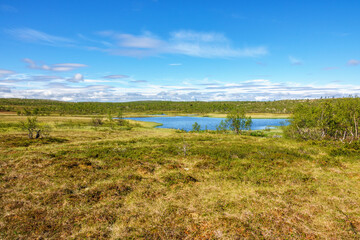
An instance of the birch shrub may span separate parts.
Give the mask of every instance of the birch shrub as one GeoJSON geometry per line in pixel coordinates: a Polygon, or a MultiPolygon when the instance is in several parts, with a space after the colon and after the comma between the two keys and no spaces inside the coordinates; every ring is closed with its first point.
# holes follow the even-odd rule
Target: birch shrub
{"type": "Polygon", "coordinates": [[[288,136],[308,140],[308,139],[317,140],[326,139],[339,140],[343,142],[351,142],[359,139],[360,104],[360,98],[356,97],[348,97],[350,98],[334,99],[330,99],[320,102],[316,105],[311,105],[304,103],[297,106],[294,111],[292,120],[290,120],[290,124],[285,131],[288,136]]]}

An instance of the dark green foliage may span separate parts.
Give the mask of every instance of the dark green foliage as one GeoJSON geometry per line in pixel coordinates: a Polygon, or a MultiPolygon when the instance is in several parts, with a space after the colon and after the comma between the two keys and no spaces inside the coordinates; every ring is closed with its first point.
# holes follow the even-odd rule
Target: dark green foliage
{"type": "Polygon", "coordinates": [[[228,130],[233,131],[237,134],[242,133],[243,130],[250,130],[251,128],[252,122],[251,117],[247,117],[246,118],[244,109],[236,109],[238,110],[234,110],[229,114],[228,114],[226,119],[224,122],[223,119],[217,127],[216,125],[216,132],[220,133],[224,133],[228,131],[228,130]]]}
{"type": "Polygon", "coordinates": [[[216,127],[216,131],[219,133],[223,133],[227,131],[228,127],[226,121],[222,120],[221,120],[220,124],[217,126],[216,127]]]}
{"type": "Polygon", "coordinates": [[[104,123],[102,119],[98,117],[95,117],[91,119],[92,126],[97,127],[103,125],[104,123]]]}
{"type": "Polygon", "coordinates": [[[347,141],[350,142],[359,139],[360,104],[360,99],[356,97],[354,98],[332,99],[327,99],[311,105],[306,103],[299,105],[294,111],[292,120],[290,120],[291,124],[286,130],[286,134],[291,137],[304,139],[306,140],[310,139],[314,140],[329,139],[339,140],[343,142],[347,141]]]}
{"type": "Polygon", "coordinates": [[[108,124],[112,130],[113,128],[114,130],[116,123],[110,112],[108,114],[108,124]]]}
{"type": "Polygon", "coordinates": [[[32,115],[31,111],[26,108],[24,108],[23,112],[24,110],[24,114],[22,115],[31,116],[32,115]]]}
{"type": "Polygon", "coordinates": [[[19,125],[21,129],[27,131],[29,139],[33,139],[33,138],[37,139],[43,137],[49,137],[52,129],[51,128],[49,125],[40,124],[37,119],[37,117],[27,117],[27,120],[25,121],[20,121],[19,125]]]}
{"type": "Polygon", "coordinates": [[[22,128],[22,129],[28,131],[28,137],[31,139],[35,137],[35,138],[39,138],[40,136],[41,129],[39,129],[39,125],[38,122],[37,117],[28,117],[26,121],[19,122],[22,128]],[[34,133],[36,132],[36,134],[34,137],[34,133]]]}
{"type": "Polygon", "coordinates": [[[265,102],[247,101],[237,102],[239,101],[227,102],[182,102],[160,101],[118,102],[120,103],[102,102],[66,102],[47,100],[23,99],[12,99],[0,98],[0,106],[8,111],[16,111],[23,115],[33,115],[35,110],[36,115],[48,115],[49,113],[62,115],[67,114],[91,115],[100,114],[104,115],[109,114],[118,114],[121,119],[123,113],[127,112],[142,113],[163,113],[170,112],[193,113],[227,113],[239,108],[244,109],[245,112],[250,113],[290,113],[299,100],[293,100],[271,101],[265,102]]]}
{"type": "Polygon", "coordinates": [[[201,127],[196,121],[192,126],[192,131],[195,132],[199,132],[201,127]]]}
{"type": "Polygon", "coordinates": [[[245,116],[245,112],[242,108],[241,110],[235,110],[231,113],[227,115],[226,122],[226,124],[230,130],[234,131],[237,134],[241,133],[244,130],[250,130],[251,128],[252,122],[251,117],[247,117],[245,116]]]}
{"type": "Polygon", "coordinates": [[[254,131],[249,134],[252,136],[261,137],[265,137],[266,136],[264,132],[265,131],[254,131]]]}

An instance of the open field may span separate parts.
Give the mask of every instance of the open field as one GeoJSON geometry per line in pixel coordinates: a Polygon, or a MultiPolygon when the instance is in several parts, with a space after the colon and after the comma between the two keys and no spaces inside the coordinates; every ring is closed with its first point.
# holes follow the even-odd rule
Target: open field
{"type": "MultiPolygon", "coordinates": [[[[199,133],[187,133],[164,129],[152,129],[153,125],[137,125],[129,129],[105,127],[93,127],[88,124],[91,118],[69,117],[38,117],[38,121],[45,121],[53,128],[49,138],[27,139],[26,134],[14,125],[16,121],[27,119],[22,116],[2,116],[0,138],[0,239],[48,238],[53,239],[224,239],[267,239],[284,238],[307,239],[358,239],[360,230],[360,164],[358,144],[343,145],[335,142],[305,142],[273,137],[266,131],[264,137],[207,132],[199,133]]],[[[277,129],[276,136],[282,133],[277,129]]]]}

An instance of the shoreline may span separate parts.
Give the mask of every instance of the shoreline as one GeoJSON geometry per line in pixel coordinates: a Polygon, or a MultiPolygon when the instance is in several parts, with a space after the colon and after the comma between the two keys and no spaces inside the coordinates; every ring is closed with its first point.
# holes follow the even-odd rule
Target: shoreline
{"type": "MultiPolygon", "coordinates": [[[[200,113],[194,114],[173,113],[165,114],[146,114],[131,113],[127,114],[124,114],[123,118],[132,118],[137,117],[141,118],[156,117],[172,117],[181,116],[190,117],[219,118],[227,118],[225,117],[229,114],[220,114],[216,113],[206,114],[198,114],[200,113]]],[[[291,114],[282,114],[262,113],[249,113],[251,114],[246,114],[247,117],[251,117],[253,119],[289,119],[291,118],[291,114]]]]}

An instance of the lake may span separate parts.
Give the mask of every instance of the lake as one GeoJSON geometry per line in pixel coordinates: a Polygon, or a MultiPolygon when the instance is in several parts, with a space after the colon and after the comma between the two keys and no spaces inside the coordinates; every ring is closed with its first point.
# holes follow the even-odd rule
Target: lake
{"type": "MultiPolygon", "coordinates": [[[[161,117],[156,116],[152,117],[143,117],[127,118],[125,119],[140,121],[152,122],[156,122],[162,124],[162,126],[158,126],[158,128],[166,128],[181,129],[187,131],[192,130],[192,125],[196,122],[201,126],[201,130],[205,130],[206,127],[209,130],[216,130],[216,128],[222,120],[225,120],[225,118],[220,118],[198,117],[179,116],[171,117],[167,117],[165,116],[161,117]]],[[[251,130],[259,130],[264,129],[267,127],[272,127],[284,125],[288,125],[288,119],[252,119],[252,123],[251,130]]]]}

